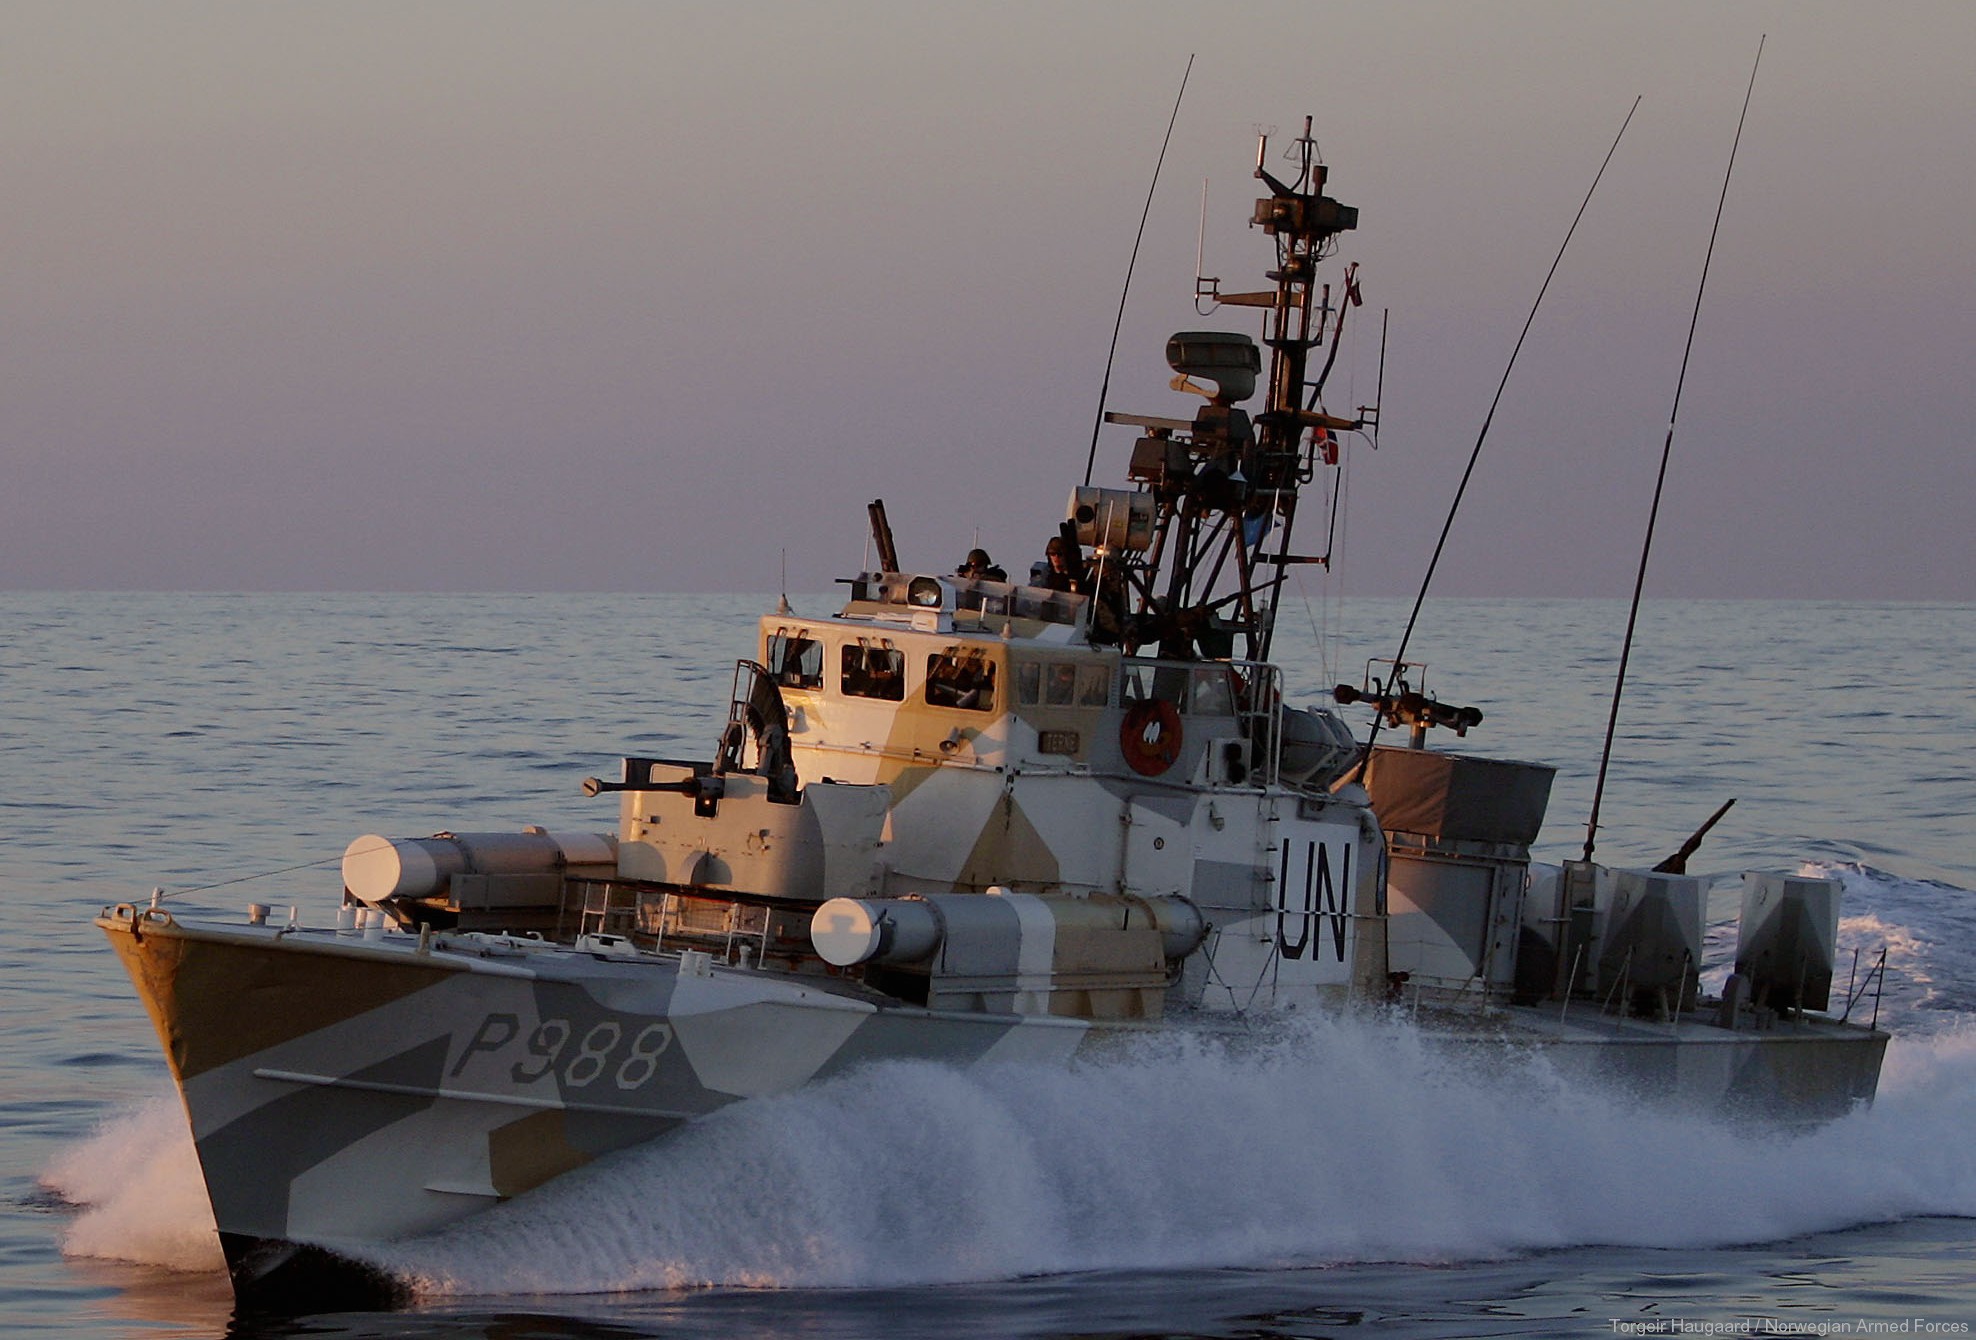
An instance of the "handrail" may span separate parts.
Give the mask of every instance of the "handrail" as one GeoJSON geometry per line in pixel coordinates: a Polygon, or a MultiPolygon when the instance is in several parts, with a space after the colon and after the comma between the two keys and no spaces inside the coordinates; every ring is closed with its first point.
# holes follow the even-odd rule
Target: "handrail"
{"type": "MultiPolygon", "coordinates": [[[[1874,1007],[1869,1028],[1876,1028],[1882,998],[1887,967],[1887,949],[1883,944],[1877,962],[1859,982],[1857,992],[1849,989],[1846,1006],[1840,1017],[1840,1022],[1847,1022],[1853,1009],[1870,989],[1873,993],[1874,1007]]],[[[1857,949],[1855,955],[1855,972],[1857,960],[1857,949]]]]}

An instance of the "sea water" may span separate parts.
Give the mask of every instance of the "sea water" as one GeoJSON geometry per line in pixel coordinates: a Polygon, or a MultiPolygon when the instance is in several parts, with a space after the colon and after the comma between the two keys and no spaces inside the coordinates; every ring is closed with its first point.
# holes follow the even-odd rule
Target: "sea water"
{"type": "MultiPolygon", "coordinates": [[[[762,600],[737,596],[5,595],[0,867],[0,1330],[60,1335],[605,1336],[1322,1336],[1364,1324],[1400,1335],[1969,1334],[1976,1316],[1976,786],[1976,607],[1651,601],[1645,609],[1596,847],[1609,863],[1653,864],[1729,796],[1739,800],[1689,866],[1717,877],[1712,970],[1730,955],[1740,869],[1808,869],[1844,880],[1841,978],[1887,951],[1888,990],[1861,1003],[1896,1033],[1875,1107],[1811,1132],[1754,1132],[1657,1112],[1556,1083],[1536,1062],[1460,1068],[1390,1024],[1315,1020],[1235,1052],[1167,1038],[1099,1066],[976,1074],[927,1065],[879,1064],[799,1092],[730,1108],[659,1147],[626,1151],[441,1234],[384,1248],[378,1259],[418,1289],[406,1310],[285,1322],[233,1315],[188,1139],[150,1025],[90,917],[162,885],[176,907],[235,915],[250,900],[322,925],[334,915],[341,847],[363,831],[613,827],[615,803],[580,796],[581,777],[613,774],[617,754],[707,755],[762,600]]],[[[1429,603],[1409,654],[1428,690],[1486,713],[1463,747],[1560,765],[1540,858],[1579,851],[1625,611],[1613,602],[1450,601],[1429,603]]],[[[1404,602],[1292,603],[1278,629],[1290,697],[1313,701],[1395,648],[1404,602]]]]}

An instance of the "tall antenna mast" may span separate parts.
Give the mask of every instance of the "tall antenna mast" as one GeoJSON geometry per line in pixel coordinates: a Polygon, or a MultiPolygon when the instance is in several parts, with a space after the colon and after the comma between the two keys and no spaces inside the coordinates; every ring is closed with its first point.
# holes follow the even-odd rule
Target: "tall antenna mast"
{"type": "Polygon", "coordinates": [[[1749,108],[1766,34],[1760,40],[1734,137],[1700,277],[1663,444],[1660,463],[1634,585],[1585,838],[1582,862],[1591,863],[1624,684],[1629,664],[1643,588],[1674,437],[1682,391],[1691,356],[1703,298],[1737,152],[1749,108]]]}
{"type": "Polygon", "coordinates": [[[1132,278],[1161,170],[1195,57],[1190,54],[1162,143],[1126,272],[1102,382],[1097,415],[1094,423],[1083,483],[1088,486],[1092,476],[1100,431],[1105,421],[1105,404],[1108,399],[1110,379],[1132,278]]]}
{"type": "MultiPolygon", "coordinates": [[[[1407,664],[1405,658],[1413,634],[1467,488],[1517,360],[1544,299],[1579,225],[1642,99],[1636,96],[1572,221],[1545,276],[1510,355],[1449,508],[1394,657],[1390,676],[1377,695],[1382,699],[1393,698],[1407,664]]],[[[1355,777],[1362,778],[1371,761],[1384,716],[1376,715],[1367,735],[1355,777]]]]}

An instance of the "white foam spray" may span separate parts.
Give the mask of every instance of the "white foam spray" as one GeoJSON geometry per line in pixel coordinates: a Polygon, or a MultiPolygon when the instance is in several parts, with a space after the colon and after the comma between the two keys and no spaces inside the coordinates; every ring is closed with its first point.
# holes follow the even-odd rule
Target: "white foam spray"
{"type": "Polygon", "coordinates": [[[63,1235],[62,1250],[69,1255],[114,1259],[190,1271],[225,1269],[217,1232],[182,1106],[175,1094],[165,1092],[111,1117],[87,1138],[61,1152],[42,1175],[42,1186],[82,1209],[63,1235]]]}
{"type": "Polygon", "coordinates": [[[1539,1060],[1465,1067],[1426,1050],[1402,1027],[1329,1022],[1248,1052],[1172,1044],[1123,1062],[1056,1072],[887,1063],[784,1097],[734,1107],[668,1141],[614,1157],[452,1230],[392,1247],[374,1258],[432,1294],[600,1292],[703,1285],[872,1286],[992,1279],[1062,1271],[1386,1261],[1446,1262],[1572,1245],[1691,1246],[1762,1241],[1916,1214],[1976,1215],[1976,1153],[1961,1136],[1976,1090],[1976,1034],[1946,1034],[1894,1047],[1879,1106],[1806,1135],[1764,1137],[1558,1085],[1539,1060]]]}
{"type": "Polygon", "coordinates": [[[1976,1008],[1976,903],[1976,896],[1952,886],[1928,880],[1911,880],[1856,863],[1809,862],[1802,867],[1803,874],[1840,879],[1843,889],[1839,944],[1839,973],[1834,982],[1835,992],[1843,988],[1852,971],[1853,951],[1858,950],[1858,972],[1868,972],[1884,948],[1888,965],[1880,1022],[1906,1032],[1957,1025],[1964,1013],[1976,1008]]]}

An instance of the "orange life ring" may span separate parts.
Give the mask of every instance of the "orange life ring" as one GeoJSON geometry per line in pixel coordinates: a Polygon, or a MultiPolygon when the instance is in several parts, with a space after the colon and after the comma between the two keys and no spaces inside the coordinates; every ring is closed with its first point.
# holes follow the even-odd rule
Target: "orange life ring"
{"type": "Polygon", "coordinates": [[[1131,705],[1126,712],[1120,730],[1120,747],[1127,764],[1138,774],[1156,777],[1168,770],[1178,758],[1183,743],[1183,730],[1179,713],[1172,704],[1160,699],[1143,699],[1131,705]]]}

